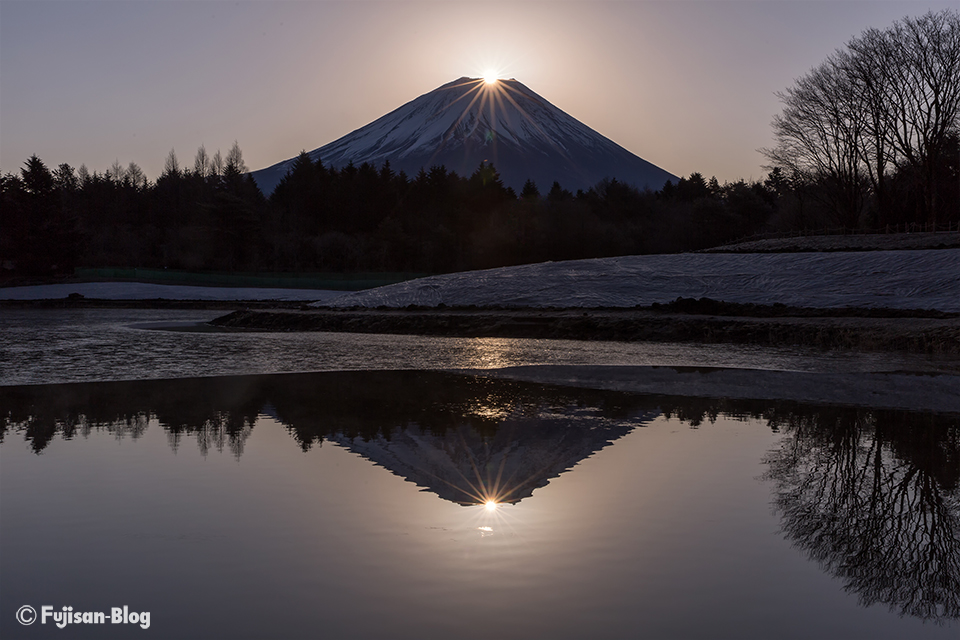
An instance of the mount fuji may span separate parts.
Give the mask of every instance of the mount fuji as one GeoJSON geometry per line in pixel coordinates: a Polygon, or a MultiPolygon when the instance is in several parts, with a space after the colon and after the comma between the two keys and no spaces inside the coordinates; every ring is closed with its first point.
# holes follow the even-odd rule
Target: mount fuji
{"type": "MultiPolygon", "coordinates": [[[[421,96],[359,129],[308,154],[313,161],[320,159],[325,165],[339,168],[351,163],[358,165],[366,162],[378,167],[389,161],[392,169],[412,175],[440,164],[462,176],[470,176],[483,161],[494,164],[505,185],[519,191],[527,179],[533,180],[543,194],[556,182],[568,190],[588,189],[607,177],[641,188],[659,189],[669,180],[676,182],[675,176],[628,151],[564,112],[515,79],[490,82],[481,79],[462,77],[421,96]]],[[[251,173],[264,194],[270,194],[294,163],[293,158],[251,173]]]]}

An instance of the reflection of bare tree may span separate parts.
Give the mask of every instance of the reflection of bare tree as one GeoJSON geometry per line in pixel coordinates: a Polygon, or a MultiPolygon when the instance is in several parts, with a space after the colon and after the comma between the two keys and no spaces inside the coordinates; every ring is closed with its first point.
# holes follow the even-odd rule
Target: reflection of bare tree
{"type": "Polygon", "coordinates": [[[193,435],[196,439],[201,455],[206,456],[212,448],[222,453],[226,447],[236,458],[242,455],[244,446],[252,431],[255,420],[245,416],[232,414],[227,411],[219,412],[197,424],[185,429],[174,429],[165,424],[168,441],[172,449],[177,450],[185,434],[193,435]]]}
{"type": "Polygon", "coordinates": [[[785,534],[829,571],[844,580],[846,589],[857,594],[864,606],[882,602],[900,614],[938,621],[960,617],[960,502],[957,485],[960,426],[955,419],[939,419],[917,414],[855,410],[823,410],[788,415],[770,423],[786,432],[781,447],[767,458],[768,478],[776,483],[775,503],[785,534]]]}
{"type": "Polygon", "coordinates": [[[239,457],[259,414],[268,414],[283,424],[303,450],[327,440],[337,441],[453,501],[470,502],[477,487],[509,487],[508,492],[495,491],[503,501],[517,500],[639,423],[638,415],[657,410],[699,427],[720,416],[766,420],[772,429],[785,433],[780,448],[768,456],[768,478],[775,483],[775,501],[786,535],[861,598],[862,604],[884,603],[899,613],[936,621],[960,617],[960,420],[955,416],[803,406],[795,403],[640,396],[617,392],[567,388],[436,372],[350,372],[0,388],[0,440],[6,432],[21,434],[39,454],[58,433],[65,439],[103,429],[120,437],[138,437],[151,421],[162,427],[174,449],[187,437],[194,437],[201,452],[228,449],[239,457]],[[467,491],[457,485],[468,478],[467,491]]]}

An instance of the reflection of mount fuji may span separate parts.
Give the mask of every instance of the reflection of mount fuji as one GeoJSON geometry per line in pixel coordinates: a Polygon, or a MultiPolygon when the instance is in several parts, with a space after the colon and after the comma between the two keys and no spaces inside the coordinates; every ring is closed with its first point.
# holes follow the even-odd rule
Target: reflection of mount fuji
{"type": "Polygon", "coordinates": [[[492,433],[482,433],[472,426],[460,424],[436,435],[414,425],[367,440],[336,435],[330,439],[413,483],[432,491],[444,499],[464,505],[481,504],[489,501],[513,503],[530,496],[534,489],[545,486],[552,479],[630,431],[639,420],[606,420],[588,409],[575,408],[566,413],[557,412],[526,417],[510,416],[503,419],[492,433]]]}
{"type": "MultiPolygon", "coordinates": [[[[174,449],[194,437],[201,451],[228,449],[239,457],[252,431],[267,415],[283,425],[302,450],[333,441],[447,500],[469,505],[487,501],[516,502],[655,415],[701,426],[721,415],[763,420],[784,438],[766,460],[784,535],[867,604],[883,603],[903,615],[937,622],[960,620],[960,416],[949,414],[806,405],[789,402],[644,396],[621,392],[564,387],[431,371],[378,371],[0,387],[0,446],[8,446],[11,436],[18,435],[40,454],[56,436],[66,440],[102,429],[118,438],[138,438],[154,421],[162,427],[174,449]]],[[[678,457],[677,465],[697,463],[678,457]]]]}
{"type": "Polygon", "coordinates": [[[0,441],[7,430],[22,431],[38,453],[59,432],[66,438],[100,428],[137,438],[153,417],[163,426],[174,449],[192,435],[202,452],[227,448],[239,457],[259,416],[268,416],[283,424],[304,451],[327,440],[341,445],[446,500],[468,505],[486,501],[517,502],[660,411],[655,406],[616,392],[575,389],[430,371],[367,371],[106,383],[0,388],[0,441]]]}

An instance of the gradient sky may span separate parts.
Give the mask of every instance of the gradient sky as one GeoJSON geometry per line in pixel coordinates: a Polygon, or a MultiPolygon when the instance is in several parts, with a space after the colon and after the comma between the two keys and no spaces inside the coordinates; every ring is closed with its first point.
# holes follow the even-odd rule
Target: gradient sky
{"type": "Polygon", "coordinates": [[[724,181],[764,176],[759,148],[771,145],[770,120],[780,110],[775,94],[868,27],[885,28],[899,18],[957,6],[953,1],[822,0],[539,1],[502,3],[485,1],[288,2],[278,1],[0,1],[0,172],[17,172],[31,154],[38,154],[51,168],[63,162],[103,172],[115,161],[137,163],[155,180],[171,147],[183,165],[191,166],[198,146],[225,153],[237,139],[250,169],[258,169],[329,143],[424,93],[461,76],[479,76],[492,66],[503,77],[519,80],[564,111],[638,155],[678,176],[697,171],[724,181]]]}

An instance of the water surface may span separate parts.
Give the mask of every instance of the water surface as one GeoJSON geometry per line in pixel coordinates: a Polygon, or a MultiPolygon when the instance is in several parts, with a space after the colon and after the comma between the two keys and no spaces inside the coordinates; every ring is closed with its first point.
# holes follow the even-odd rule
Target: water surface
{"type": "Polygon", "coordinates": [[[0,387],[0,509],[4,552],[0,558],[0,633],[5,637],[140,637],[139,628],[19,626],[13,613],[24,604],[100,610],[123,605],[151,613],[151,635],[160,637],[411,638],[718,638],[955,638],[960,612],[960,506],[958,496],[960,429],[956,415],[784,403],[638,395],[429,371],[352,371],[346,372],[0,387]]]}
{"type": "Polygon", "coordinates": [[[58,382],[147,379],[239,374],[357,369],[484,369],[535,364],[704,366],[827,372],[896,371],[936,372],[960,370],[955,360],[907,354],[824,352],[802,347],[769,348],[750,345],[598,342],[500,338],[463,338],[337,333],[205,332],[157,330],[155,326],[192,326],[224,314],[220,311],[93,309],[69,310],[30,310],[4,310],[0,317],[0,385],[39,384],[58,382]]]}

